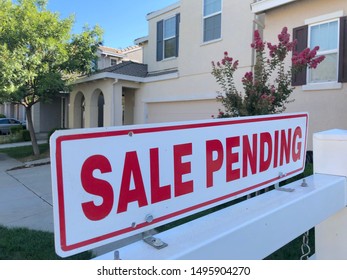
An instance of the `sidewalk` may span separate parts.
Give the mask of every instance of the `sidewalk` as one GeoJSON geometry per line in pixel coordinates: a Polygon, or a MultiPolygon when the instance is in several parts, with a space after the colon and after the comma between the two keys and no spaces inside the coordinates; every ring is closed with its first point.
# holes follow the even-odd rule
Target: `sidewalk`
{"type": "MultiPolygon", "coordinates": [[[[26,141],[28,142],[20,142],[4,144],[0,144],[0,149],[4,149],[9,148],[25,146],[30,146],[32,145],[31,141],[26,141]]],[[[43,144],[47,143],[47,140],[37,140],[38,144],[43,144]]]]}
{"type": "MultiPolygon", "coordinates": [[[[51,175],[49,159],[44,159],[36,161],[23,163],[7,156],[7,155],[0,153],[0,225],[7,227],[23,227],[35,230],[54,232],[52,197],[51,180],[51,175]]],[[[127,244],[138,240],[142,237],[138,235],[120,241],[111,243],[94,249],[93,253],[98,256],[114,250],[127,244]]],[[[19,142],[14,144],[6,144],[6,147],[14,147],[19,146],[19,142]]],[[[5,147],[0,145],[0,149],[5,147]]]]}
{"type": "MultiPolygon", "coordinates": [[[[49,163],[49,159],[40,160],[40,164],[45,164],[38,166],[34,166],[35,162],[31,162],[25,164],[0,153],[0,224],[9,227],[24,227],[36,230],[40,230],[53,232],[53,221],[52,198],[51,186],[50,165],[45,163],[49,163]],[[19,168],[17,167],[26,167],[27,168],[19,168]]],[[[4,148],[17,147],[27,143],[31,146],[31,141],[22,143],[4,144],[0,145],[0,149],[4,148]]]]}

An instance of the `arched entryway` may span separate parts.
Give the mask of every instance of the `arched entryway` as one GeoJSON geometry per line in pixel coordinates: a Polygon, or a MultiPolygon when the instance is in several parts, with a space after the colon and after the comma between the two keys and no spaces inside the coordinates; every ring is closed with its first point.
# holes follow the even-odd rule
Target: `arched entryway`
{"type": "Polygon", "coordinates": [[[105,103],[104,96],[102,92],[101,91],[98,97],[98,127],[103,127],[104,125],[104,107],[105,103]]]}
{"type": "Polygon", "coordinates": [[[91,97],[90,110],[90,127],[102,127],[104,126],[105,112],[104,108],[105,106],[105,100],[103,92],[99,89],[95,89],[91,97]]]}
{"type": "Polygon", "coordinates": [[[85,98],[82,92],[78,92],[75,97],[74,104],[74,128],[84,128],[85,126],[85,98]]]}

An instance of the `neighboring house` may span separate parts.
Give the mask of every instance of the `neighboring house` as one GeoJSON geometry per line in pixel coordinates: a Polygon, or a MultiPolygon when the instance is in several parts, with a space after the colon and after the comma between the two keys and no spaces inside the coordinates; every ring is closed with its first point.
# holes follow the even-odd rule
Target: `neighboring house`
{"type": "Polygon", "coordinates": [[[201,119],[210,119],[212,115],[216,115],[221,105],[216,100],[218,87],[211,73],[212,68],[211,61],[221,60],[225,51],[229,51],[230,55],[240,60],[240,77],[253,66],[252,52],[249,47],[252,40],[254,25],[253,21],[254,17],[250,10],[250,4],[254,1],[236,0],[232,1],[214,0],[183,0],[160,10],[147,14],[148,26],[148,36],[137,39],[135,43],[143,47],[143,64],[131,62],[124,62],[108,68],[89,77],[83,78],[77,81],[73,90],[70,95],[69,118],[69,128],[123,125],[201,119]]]}
{"type": "MultiPolygon", "coordinates": [[[[70,101],[68,94],[55,98],[51,103],[38,103],[34,105],[32,111],[34,128],[39,137],[45,137],[52,129],[59,128],[65,128],[69,127],[68,122],[68,110],[70,101]]],[[[115,66],[124,61],[131,61],[142,62],[142,48],[138,46],[129,47],[121,50],[104,46],[99,46],[97,53],[98,58],[97,61],[97,69],[102,69],[115,66]]],[[[6,117],[15,118],[21,121],[25,121],[26,119],[24,106],[10,103],[0,104],[0,114],[4,114],[6,117]]]]}
{"type": "Polygon", "coordinates": [[[312,149],[312,133],[333,128],[347,129],[347,112],[346,108],[347,102],[347,0],[317,0],[313,1],[307,0],[261,0],[252,4],[251,8],[253,13],[260,15],[264,18],[264,28],[263,32],[264,40],[271,42],[275,40],[280,28],[286,26],[288,29],[299,42],[297,51],[300,51],[307,47],[321,46],[318,54],[326,55],[326,60],[315,70],[311,70],[305,71],[295,77],[292,84],[296,87],[292,96],[295,101],[287,105],[287,112],[293,112],[304,111],[309,113],[309,149],[312,149]]]}
{"type": "Polygon", "coordinates": [[[97,69],[104,69],[113,66],[122,62],[123,61],[132,61],[141,63],[143,61],[142,48],[138,46],[133,46],[123,49],[117,49],[109,47],[103,46],[99,46],[97,53],[98,58],[97,63],[97,69]]]}

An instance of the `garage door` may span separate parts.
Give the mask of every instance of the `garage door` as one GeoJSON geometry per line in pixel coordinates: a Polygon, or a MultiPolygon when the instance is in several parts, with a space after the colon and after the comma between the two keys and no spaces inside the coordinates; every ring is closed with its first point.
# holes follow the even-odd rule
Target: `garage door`
{"type": "Polygon", "coordinates": [[[211,119],[211,115],[218,115],[218,110],[221,106],[221,104],[215,100],[199,100],[197,101],[190,101],[168,102],[148,103],[147,106],[148,111],[147,118],[147,123],[169,122],[190,120],[211,119]]]}

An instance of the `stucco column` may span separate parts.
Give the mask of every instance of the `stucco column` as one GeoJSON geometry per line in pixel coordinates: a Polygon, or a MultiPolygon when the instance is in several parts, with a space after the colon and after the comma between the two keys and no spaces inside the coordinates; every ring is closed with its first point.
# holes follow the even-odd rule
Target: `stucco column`
{"type": "Polygon", "coordinates": [[[109,110],[112,112],[113,116],[113,125],[116,126],[121,126],[123,123],[123,116],[122,97],[122,88],[121,84],[118,83],[120,82],[115,82],[113,85],[113,110],[109,110]]]}

